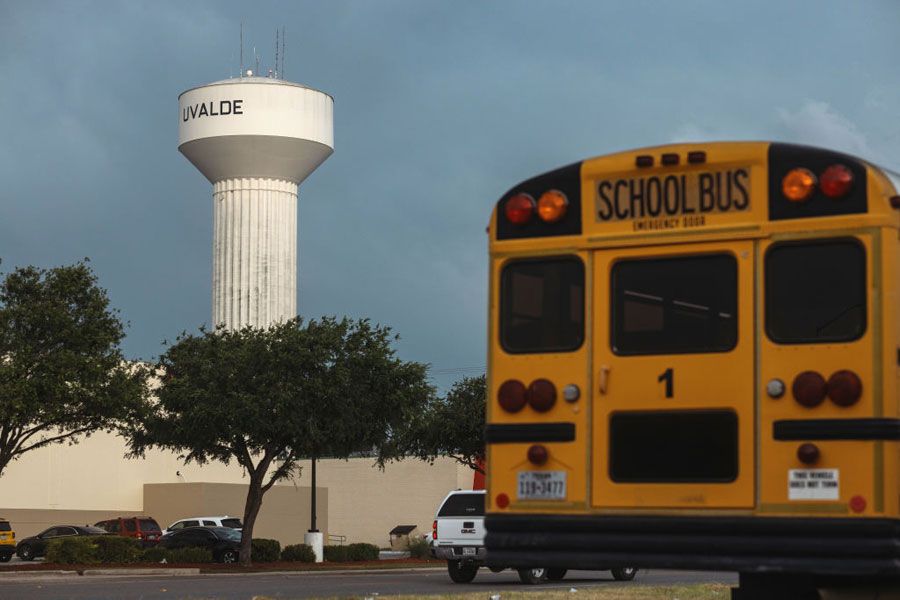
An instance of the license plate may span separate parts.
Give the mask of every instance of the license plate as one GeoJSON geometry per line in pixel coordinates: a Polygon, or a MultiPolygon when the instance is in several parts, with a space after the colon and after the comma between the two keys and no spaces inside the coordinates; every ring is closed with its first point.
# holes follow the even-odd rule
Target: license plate
{"type": "Polygon", "coordinates": [[[476,555],[477,551],[477,549],[473,547],[464,547],[463,550],[463,555],[476,555]]]}
{"type": "Polygon", "coordinates": [[[518,500],[561,500],[566,498],[566,481],[567,473],[563,471],[519,471],[518,476],[518,500]]]}

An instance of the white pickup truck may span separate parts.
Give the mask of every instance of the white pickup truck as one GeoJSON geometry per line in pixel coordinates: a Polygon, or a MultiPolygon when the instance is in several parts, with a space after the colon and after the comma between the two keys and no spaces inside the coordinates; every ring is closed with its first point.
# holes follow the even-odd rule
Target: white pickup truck
{"type": "MultiPolygon", "coordinates": [[[[468,583],[474,580],[479,568],[484,565],[485,557],[484,539],[485,535],[484,518],[485,494],[484,490],[457,490],[449,493],[438,508],[433,525],[431,552],[434,557],[447,560],[449,577],[456,583],[468,583]]],[[[563,579],[568,570],[563,568],[521,568],[517,570],[522,582],[530,584],[540,583],[546,580],[557,581],[563,579]]],[[[636,576],[637,568],[612,568],[613,577],[617,580],[631,580],[636,576]]],[[[491,567],[492,571],[499,572],[504,569],[491,567]]]]}

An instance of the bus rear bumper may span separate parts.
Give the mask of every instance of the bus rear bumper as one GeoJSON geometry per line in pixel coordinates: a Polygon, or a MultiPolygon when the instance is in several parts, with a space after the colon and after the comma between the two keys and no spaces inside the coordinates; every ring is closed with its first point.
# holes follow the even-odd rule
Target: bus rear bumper
{"type": "Polygon", "coordinates": [[[900,577],[900,520],[860,518],[705,517],[491,514],[486,517],[487,566],[550,567],[591,570],[624,567],[726,571],[749,573],[789,573],[834,576],[900,577]]]}

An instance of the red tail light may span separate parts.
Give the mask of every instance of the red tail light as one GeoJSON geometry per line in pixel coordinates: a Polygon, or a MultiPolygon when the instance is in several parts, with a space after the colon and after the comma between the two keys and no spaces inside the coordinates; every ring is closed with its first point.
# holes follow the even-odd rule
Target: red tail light
{"type": "Polygon", "coordinates": [[[498,400],[502,409],[508,412],[513,413],[520,411],[526,405],[526,389],[523,383],[517,380],[506,380],[500,387],[498,391],[498,400]]]}
{"type": "Polygon", "coordinates": [[[854,495],[850,500],[849,504],[852,511],[856,513],[862,513],[866,508],[867,504],[866,500],[863,496],[859,495],[854,495]]]}
{"type": "Polygon", "coordinates": [[[433,522],[432,535],[432,539],[436,541],[438,536],[437,531],[437,522],[435,519],[433,522]]]}
{"type": "Polygon", "coordinates": [[[852,186],[853,180],[853,173],[846,166],[839,164],[828,166],[822,174],[819,181],[819,186],[823,194],[832,199],[837,199],[847,194],[852,186]]]}
{"type": "Polygon", "coordinates": [[[802,443],[797,450],[797,456],[799,460],[805,464],[810,465],[814,464],[819,460],[820,454],[819,448],[814,443],[802,443]]]}
{"type": "Polygon", "coordinates": [[[535,444],[530,446],[527,452],[528,461],[537,466],[540,466],[546,463],[549,457],[549,453],[546,447],[540,444],[535,444]]]}
{"type": "Polygon", "coordinates": [[[499,493],[495,499],[495,503],[497,507],[503,509],[509,506],[510,500],[508,495],[504,493],[499,493]]]}
{"type": "Polygon", "coordinates": [[[539,379],[532,382],[528,390],[528,401],[532,408],[539,412],[547,412],[553,407],[556,401],[556,389],[551,381],[544,379],[539,379]]]}
{"type": "Polygon", "coordinates": [[[535,211],[535,200],[528,194],[521,193],[512,197],[506,202],[505,209],[505,213],[507,220],[516,225],[525,225],[531,218],[535,211]]]}
{"type": "Polygon", "coordinates": [[[808,408],[818,406],[825,398],[827,390],[827,385],[824,379],[819,373],[812,371],[806,371],[797,375],[794,380],[792,386],[792,392],[795,399],[798,403],[808,408]]]}
{"type": "Polygon", "coordinates": [[[827,394],[831,401],[840,406],[845,407],[852,406],[860,399],[862,390],[862,384],[860,379],[853,371],[845,370],[840,370],[831,375],[827,383],[827,394]]]}

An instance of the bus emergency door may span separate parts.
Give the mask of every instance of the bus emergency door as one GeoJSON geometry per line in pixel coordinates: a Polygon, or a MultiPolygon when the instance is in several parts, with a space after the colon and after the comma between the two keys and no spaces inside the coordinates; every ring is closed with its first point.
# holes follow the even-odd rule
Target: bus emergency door
{"type": "Polygon", "coordinates": [[[596,251],[593,256],[593,314],[592,503],[595,509],[657,509],[752,508],[754,504],[755,441],[754,306],[754,254],[752,241],[732,241],[596,251]]]}

